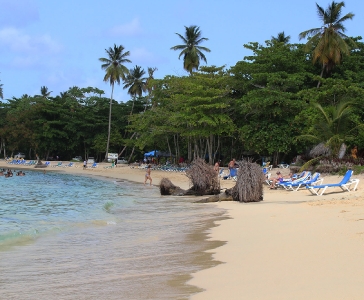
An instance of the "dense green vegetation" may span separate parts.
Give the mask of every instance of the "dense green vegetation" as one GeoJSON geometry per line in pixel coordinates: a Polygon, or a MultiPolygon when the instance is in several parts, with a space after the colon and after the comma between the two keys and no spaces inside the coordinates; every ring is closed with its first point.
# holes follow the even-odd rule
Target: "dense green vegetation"
{"type": "MultiPolygon", "coordinates": [[[[325,25],[320,29],[314,29],[301,33],[302,38],[315,34],[306,44],[289,44],[289,38],[283,32],[261,44],[252,41],[243,46],[252,53],[229,69],[224,66],[199,66],[199,59],[206,60],[201,51],[197,54],[187,47],[189,38],[198,43],[204,40],[197,26],[186,27],[186,37],[179,35],[182,40],[186,39],[186,45],[171,47],[184,56],[184,66],[188,73],[185,77],[167,76],[162,79],[154,79],[155,68],[148,68],[149,78],[142,67],[137,66],[129,70],[122,64],[129,61],[123,47],[115,45],[107,51],[108,57],[101,60],[106,73],[104,80],[109,82],[113,91],[114,85],[122,80],[131,97],[130,101],[121,104],[112,98],[104,98],[104,91],[89,87],[85,88],[73,87],[57,96],[52,96],[46,87],[42,87],[39,95],[8,99],[0,103],[0,123],[1,155],[23,151],[30,158],[34,158],[37,152],[42,158],[58,155],[63,159],[69,159],[76,155],[93,156],[101,160],[105,158],[105,151],[116,152],[130,160],[142,158],[144,151],[159,149],[189,160],[198,157],[207,158],[211,163],[219,157],[226,161],[234,157],[238,159],[245,155],[266,156],[272,157],[274,164],[283,161],[289,162],[297,154],[305,153],[320,142],[325,143],[335,155],[343,142],[350,148],[355,145],[364,150],[364,133],[361,129],[364,122],[364,45],[359,37],[350,38],[340,33],[340,41],[336,36],[326,39],[332,46],[324,47],[319,36],[332,34],[332,28],[344,31],[343,22],[353,18],[353,13],[340,18],[342,3],[333,2],[326,11],[317,6],[325,25]],[[326,52],[333,48],[332,57],[326,52]]],[[[205,46],[196,49],[207,51],[205,46]]]]}

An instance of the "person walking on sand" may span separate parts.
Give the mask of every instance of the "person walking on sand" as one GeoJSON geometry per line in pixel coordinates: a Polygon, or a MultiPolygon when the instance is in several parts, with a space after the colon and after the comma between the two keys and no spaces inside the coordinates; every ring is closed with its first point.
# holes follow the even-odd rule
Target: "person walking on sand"
{"type": "Polygon", "coordinates": [[[85,159],[83,163],[83,169],[86,169],[87,167],[87,160],[85,159]]]}
{"type": "Polygon", "coordinates": [[[146,171],[144,185],[146,184],[147,180],[151,181],[150,182],[150,186],[152,185],[151,170],[151,165],[149,164],[146,171]]]}

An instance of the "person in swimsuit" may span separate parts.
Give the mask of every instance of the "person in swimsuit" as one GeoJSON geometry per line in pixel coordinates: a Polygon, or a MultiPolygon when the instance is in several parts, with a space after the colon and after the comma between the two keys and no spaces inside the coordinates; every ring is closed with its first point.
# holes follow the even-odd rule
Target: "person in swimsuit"
{"type": "Polygon", "coordinates": [[[278,176],[272,180],[271,184],[270,189],[274,189],[276,188],[275,184],[279,182],[279,183],[282,182],[283,182],[283,176],[279,170],[276,174],[278,176]]]}
{"type": "Polygon", "coordinates": [[[146,171],[144,185],[146,184],[147,180],[151,181],[150,182],[150,185],[152,185],[151,170],[151,165],[149,164],[146,171]]]}

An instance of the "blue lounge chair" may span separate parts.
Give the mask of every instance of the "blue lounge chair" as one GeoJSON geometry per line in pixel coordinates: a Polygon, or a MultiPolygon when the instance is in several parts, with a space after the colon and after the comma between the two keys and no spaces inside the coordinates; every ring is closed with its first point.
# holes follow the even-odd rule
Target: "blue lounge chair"
{"type": "Polygon", "coordinates": [[[350,193],[350,188],[352,184],[355,184],[353,190],[356,190],[357,187],[359,182],[359,179],[351,179],[353,172],[352,170],[348,170],[343,178],[340,183],[334,184],[326,184],[310,186],[306,186],[306,187],[313,195],[317,195],[319,196],[323,195],[327,188],[332,187],[339,187],[344,191],[349,191],[350,193]]]}
{"type": "Polygon", "coordinates": [[[234,179],[236,182],[237,178],[237,169],[233,168],[229,170],[231,171],[230,172],[229,175],[223,177],[224,180],[229,179],[234,179]]]}
{"type": "MultiPolygon", "coordinates": [[[[276,183],[276,187],[281,187],[287,189],[287,186],[293,184],[297,184],[311,179],[311,172],[305,171],[301,173],[303,174],[303,176],[296,179],[290,180],[292,179],[283,179],[283,181],[279,183],[276,183]]],[[[270,183],[271,185],[271,182],[270,183]]]]}
{"type": "Polygon", "coordinates": [[[96,169],[98,165],[95,161],[89,168],[94,169],[95,167],[96,169]]]}
{"type": "Polygon", "coordinates": [[[301,187],[305,187],[311,185],[316,185],[323,182],[323,178],[320,178],[320,173],[315,173],[311,178],[304,180],[298,180],[280,184],[287,190],[298,191],[301,187]]]}
{"type": "Polygon", "coordinates": [[[70,167],[73,167],[74,163],[72,162],[68,162],[70,163],[66,165],[61,165],[65,168],[70,167]]]}

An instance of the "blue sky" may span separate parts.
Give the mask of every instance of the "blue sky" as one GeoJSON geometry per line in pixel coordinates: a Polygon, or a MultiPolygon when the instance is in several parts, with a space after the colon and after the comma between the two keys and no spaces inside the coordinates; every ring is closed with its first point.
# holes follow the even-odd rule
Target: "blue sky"
{"type": "MultiPolygon", "coordinates": [[[[263,0],[257,1],[235,0],[156,0],[152,1],[88,0],[0,0],[2,15],[0,19],[0,78],[4,91],[4,99],[19,97],[24,94],[40,94],[40,86],[47,86],[53,97],[73,86],[84,87],[90,86],[97,87],[105,91],[105,96],[110,96],[110,86],[103,81],[104,73],[97,58],[106,57],[105,49],[115,45],[123,45],[125,49],[131,53],[131,64],[125,64],[129,69],[140,64],[146,71],[148,67],[158,67],[154,78],[162,78],[166,75],[187,75],[182,66],[182,60],[178,60],[179,52],[169,49],[173,46],[181,43],[175,32],[184,34],[184,26],[196,25],[200,27],[203,36],[210,39],[202,44],[212,50],[206,54],[208,65],[231,66],[251,53],[242,46],[250,41],[262,43],[282,31],[291,36],[291,42],[299,42],[298,34],[304,30],[321,26],[320,21],[317,16],[315,1],[305,0],[263,0]]],[[[351,12],[355,14],[354,19],[345,23],[347,29],[346,34],[350,36],[364,35],[364,1],[354,0],[346,0],[343,14],[351,12]]],[[[115,99],[120,102],[131,99],[121,85],[115,87],[115,99]]],[[[319,5],[325,8],[331,1],[318,1],[319,5]]]]}

